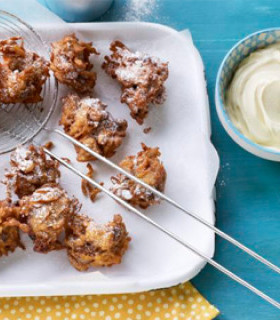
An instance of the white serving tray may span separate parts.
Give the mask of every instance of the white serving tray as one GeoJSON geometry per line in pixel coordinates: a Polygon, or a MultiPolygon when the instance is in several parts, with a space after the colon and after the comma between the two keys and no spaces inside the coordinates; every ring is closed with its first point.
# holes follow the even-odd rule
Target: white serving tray
{"type": "MultiPolygon", "coordinates": [[[[36,27],[46,41],[58,40],[62,35],[73,31],[78,32],[79,37],[92,41],[102,54],[93,60],[98,74],[98,79],[95,94],[108,104],[108,110],[115,116],[127,119],[129,124],[128,135],[120,149],[112,159],[116,163],[126,155],[138,152],[142,141],[151,146],[159,146],[162,153],[162,158],[168,173],[167,183],[165,192],[172,198],[210,222],[214,224],[214,209],[213,192],[218,166],[218,157],[210,141],[209,109],[202,61],[192,42],[189,32],[182,34],[172,29],[160,25],[144,23],[103,23],[75,24],[56,23],[58,24],[40,25],[36,27]],[[115,39],[123,40],[131,49],[149,52],[169,62],[170,75],[166,84],[168,97],[165,104],[160,108],[153,107],[146,122],[141,128],[130,118],[128,108],[119,102],[120,90],[118,84],[107,76],[100,68],[104,54],[108,53],[109,42],[115,39]],[[153,126],[150,134],[143,134],[143,128],[153,126]]],[[[89,214],[99,222],[109,221],[115,212],[122,214],[132,239],[129,249],[125,255],[122,264],[109,268],[92,269],[88,272],[80,273],[69,265],[65,251],[53,252],[46,255],[33,253],[31,242],[26,235],[23,239],[27,246],[27,251],[18,250],[9,256],[0,259],[0,296],[64,295],[136,292],[172,286],[192,278],[206,265],[200,258],[124,209],[115,202],[102,194],[94,204],[83,197],[80,188],[80,179],[62,167],[62,184],[69,194],[75,194],[83,204],[82,212],[89,214]]],[[[147,215],[186,240],[210,257],[214,255],[214,233],[164,202],[146,211],[147,215]]],[[[60,137],[54,135],[50,137],[40,136],[41,141],[54,140],[56,147],[53,152],[75,160],[75,153],[72,146],[60,137]]],[[[93,166],[99,171],[95,179],[105,182],[105,186],[110,187],[109,177],[114,172],[98,161],[93,166]]],[[[60,112],[60,103],[48,126],[53,127],[57,125],[60,112]]],[[[1,158],[1,177],[8,162],[8,154],[1,158]]],[[[85,164],[73,162],[74,165],[85,171],[85,164]]],[[[65,94],[65,90],[61,89],[60,95],[65,94]]]]}

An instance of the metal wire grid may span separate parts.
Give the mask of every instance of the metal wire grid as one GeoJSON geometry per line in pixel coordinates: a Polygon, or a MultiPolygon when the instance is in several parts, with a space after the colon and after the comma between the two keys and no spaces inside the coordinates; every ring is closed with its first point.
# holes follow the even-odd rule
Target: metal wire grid
{"type": "MultiPolygon", "coordinates": [[[[26,105],[18,104],[0,105],[0,154],[8,152],[14,149],[19,144],[23,144],[30,140],[40,132],[49,119],[56,105],[58,90],[57,82],[52,74],[47,80],[44,86],[41,94],[43,99],[40,103],[26,105]]],[[[40,37],[33,28],[18,18],[4,11],[0,11],[0,39],[6,39],[15,36],[19,36],[23,37],[26,49],[36,51],[41,56],[48,59],[48,49],[40,37]]]]}

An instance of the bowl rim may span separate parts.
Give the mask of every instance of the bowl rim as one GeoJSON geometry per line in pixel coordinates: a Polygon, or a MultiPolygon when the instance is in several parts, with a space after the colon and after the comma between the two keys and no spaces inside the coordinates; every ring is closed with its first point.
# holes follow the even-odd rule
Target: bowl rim
{"type": "MultiPolygon", "coordinates": [[[[228,129],[232,131],[238,138],[242,140],[252,148],[258,149],[262,154],[265,153],[272,154],[280,157],[280,151],[273,150],[272,148],[263,146],[254,142],[248,138],[241,132],[237,128],[233,123],[225,109],[225,105],[222,101],[221,96],[219,90],[219,83],[221,78],[221,74],[223,70],[225,63],[234,49],[235,49],[239,46],[244,42],[254,36],[258,34],[279,30],[280,32],[280,27],[274,27],[272,28],[268,28],[259,30],[248,35],[237,42],[227,53],[223,59],[219,67],[216,78],[215,87],[215,104],[217,112],[219,117],[222,116],[229,128],[228,129]]],[[[231,138],[239,145],[243,148],[245,147],[237,141],[230,135],[231,138]]],[[[253,153],[253,152],[248,150],[245,148],[246,151],[253,153]]],[[[224,124],[221,120],[221,122],[224,127],[224,124]]],[[[259,155],[257,156],[264,157],[259,155]]]]}

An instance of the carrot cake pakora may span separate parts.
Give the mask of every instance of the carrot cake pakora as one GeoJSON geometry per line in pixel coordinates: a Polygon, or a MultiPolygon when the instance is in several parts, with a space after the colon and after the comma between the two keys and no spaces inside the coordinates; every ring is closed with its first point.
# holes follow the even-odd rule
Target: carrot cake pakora
{"type": "Polygon", "coordinates": [[[0,202],[0,257],[4,255],[8,255],[10,252],[14,252],[16,248],[20,248],[25,249],[24,245],[21,243],[19,229],[20,228],[25,231],[27,231],[27,227],[21,224],[18,219],[20,211],[20,207],[13,206],[10,200],[4,200],[0,202]]]}
{"type": "Polygon", "coordinates": [[[69,34],[59,41],[52,43],[51,56],[50,55],[51,65],[51,69],[59,82],[64,84],[80,93],[84,93],[90,91],[95,86],[96,78],[96,73],[92,70],[93,66],[90,62],[89,58],[91,54],[99,54],[89,41],[89,43],[79,41],[75,34],[69,34]]]}
{"type": "Polygon", "coordinates": [[[10,161],[11,169],[5,173],[6,178],[5,183],[7,184],[8,194],[8,198],[13,191],[21,199],[23,196],[32,194],[36,189],[47,183],[53,183],[57,182],[59,177],[60,177],[60,173],[58,168],[59,164],[56,160],[51,159],[48,155],[45,154],[42,148],[36,148],[33,144],[28,147],[20,146],[11,154],[10,161]]]}
{"type": "Polygon", "coordinates": [[[131,116],[140,124],[142,124],[148,113],[149,104],[163,104],[165,97],[165,90],[164,83],[168,77],[168,63],[162,63],[159,59],[137,51],[135,53],[128,49],[121,41],[114,41],[109,48],[113,53],[109,56],[105,56],[105,60],[102,66],[109,75],[118,80],[122,87],[121,102],[127,104],[131,112],[131,116]]]}
{"type": "Polygon", "coordinates": [[[31,238],[34,242],[34,251],[44,253],[54,250],[58,250],[64,248],[64,244],[60,241],[60,237],[65,230],[66,223],[66,219],[76,211],[77,201],[69,198],[65,191],[57,184],[46,184],[35,191],[32,195],[23,197],[20,201],[21,213],[21,220],[27,224],[30,229],[28,233],[31,238]]]}
{"type": "Polygon", "coordinates": [[[20,37],[13,37],[6,40],[0,41],[0,53],[2,57],[2,60],[0,64],[0,102],[6,104],[25,103],[23,104],[40,102],[42,98],[40,95],[44,84],[49,76],[49,63],[44,58],[33,52],[29,51],[24,48],[24,40],[20,37]]]}
{"type": "Polygon", "coordinates": [[[103,225],[98,224],[88,217],[80,214],[77,214],[69,218],[66,231],[66,241],[65,241],[68,257],[71,264],[79,271],[84,271],[93,266],[97,267],[100,266],[110,266],[121,263],[122,258],[128,247],[128,244],[130,240],[124,224],[120,215],[115,215],[113,221],[103,225]]]}
{"type": "MultiPolygon", "coordinates": [[[[141,180],[161,192],[163,193],[166,179],[166,172],[162,163],[159,159],[160,153],[159,148],[150,148],[143,144],[142,145],[142,150],[135,156],[128,156],[118,165],[141,180]]],[[[153,193],[122,174],[119,174],[111,178],[113,185],[111,191],[116,195],[122,199],[133,205],[136,205],[144,209],[151,205],[158,203],[159,199],[153,193]]]]}
{"type": "MultiPolygon", "coordinates": [[[[64,98],[62,115],[60,123],[64,128],[65,132],[99,154],[108,158],[114,155],[117,148],[121,145],[122,141],[126,134],[127,124],[125,120],[114,119],[110,113],[105,110],[107,106],[98,99],[87,97],[81,98],[73,93],[64,98]]],[[[77,161],[85,161],[96,160],[93,156],[79,147],[75,146],[77,153],[77,161]]]]}

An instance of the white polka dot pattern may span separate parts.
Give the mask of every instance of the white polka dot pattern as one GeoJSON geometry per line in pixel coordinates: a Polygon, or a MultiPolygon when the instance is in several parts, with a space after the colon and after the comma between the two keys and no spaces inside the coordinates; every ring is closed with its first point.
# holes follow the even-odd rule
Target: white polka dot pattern
{"type": "Polygon", "coordinates": [[[0,298],[0,320],[26,320],[30,319],[39,320],[78,320],[82,319],[111,320],[119,319],[124,320],[182,320],[207,320],[214,319],[219,313],[217,309],[209,304],[190,283],[185,283],[175,287],[136,294],[83,296],[41,297],[0,298]]]}

